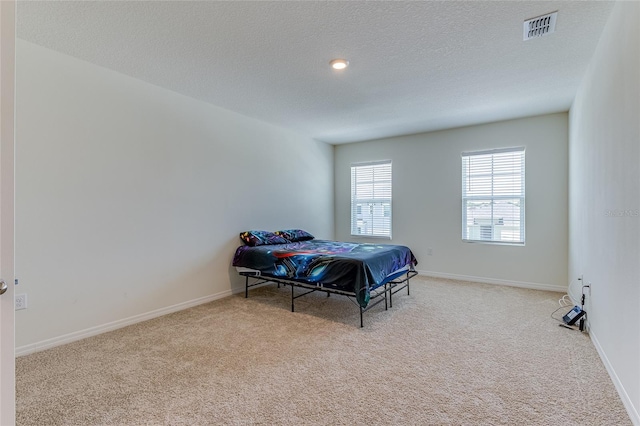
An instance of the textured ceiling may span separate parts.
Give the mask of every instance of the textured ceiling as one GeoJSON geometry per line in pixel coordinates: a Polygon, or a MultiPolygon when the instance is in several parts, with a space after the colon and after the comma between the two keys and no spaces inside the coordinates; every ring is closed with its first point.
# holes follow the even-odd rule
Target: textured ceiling
{"type": "Polygon", "coordinates": [[[201,100],[331,143],[342,143],[449,128],[486,122],[568,110],[612,8],[613,2],[544,2],[522,1],[497,2],[311,1],[225,1],[219,2],[19,1],[17,11],[18,37],[201,100]],[[523,20],[558,10],[556,33],[535,40],[522,41],[523,20]],[[328,62],[336,57],[348,58],[351,66],[340,72],[329,69],[328,62]]]}

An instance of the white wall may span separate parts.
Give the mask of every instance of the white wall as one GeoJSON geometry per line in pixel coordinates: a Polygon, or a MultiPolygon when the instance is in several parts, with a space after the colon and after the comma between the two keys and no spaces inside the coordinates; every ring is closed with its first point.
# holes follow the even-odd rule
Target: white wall
{"type": "Polygon", "coordinates": [[[564,290],[567,282],[567,161],[568,117],[566,113],[555,114],[436,132],[335,146],[335,173],[336,237],[340,240],[355,240],[350,235],[350,163],[356,162],[391,159],[393,178],[392,243],[407,245],[413,250],[419,262],[418,269],[428,274],[531,287],[564,290]],[[522,247],[462,242],[461,235],[461,152],[513,146],[526,146],[526,245],[522,247]],[[427,255],[428,248],[432,248],[433,255],[427,255]]]}
{"type": "Polygon", "coordinates": [[[16,345],[21,352],[79,337],[92,331],[174,306],[230,294],[231,287],[242,283],[230,265],[235,248],[240,244],[238,232],[249,229],[303,228],[321,238],[333,238],[333,147],[284,130],[192,99],[18,39],[17,45],[16,270],[20,283],[15,292],[28,294],[28,309],[16,312],[16,345]]]}
{"type": "MultiPolygon", "coordinates": [[[[569,269],[572,280],[583,274],[585,282],[592,284],[591,295],[587,299],[587,310],[591,336],[617,386],[635,424],[640,425],[640,306],[640,62],[640,2],[623,2],[616,4],[601,37],[599,44],[570,111],[570,212],[569,269]]],[[[574,294],[579,298],[580,288],[575,285],[574,294]]]]}

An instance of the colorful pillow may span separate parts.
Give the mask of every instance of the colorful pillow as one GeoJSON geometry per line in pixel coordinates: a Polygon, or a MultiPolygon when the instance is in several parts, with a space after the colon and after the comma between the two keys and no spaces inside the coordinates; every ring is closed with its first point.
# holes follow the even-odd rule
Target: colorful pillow
{"type": "Polygon", "coordinates": [[[283,237],[289,241],[294,242],[310,240],[314,239],[314,236],[307,232],[303,230],[299,229],[291,229],[287,230],[276,231],[275,234],[283,237]]]}
{"type": "Polygon", "coordinates": [[[251,246],[255,246],[275,244],[285,244],[290,242],[282,236],[276,234],[268,231],[253,230],[240,233],[240,238],[246,245],[251,246]]]}

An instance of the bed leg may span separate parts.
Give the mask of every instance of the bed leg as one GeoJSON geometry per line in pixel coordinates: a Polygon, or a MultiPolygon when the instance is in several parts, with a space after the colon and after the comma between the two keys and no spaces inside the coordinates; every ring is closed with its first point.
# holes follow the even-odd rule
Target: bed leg
{"type": "Polygon", "coordinates": [[[407,281],[407,294],[410,295],[410,279],[408,276],[407,281]]]}
{"type": "Polygon", "coordinates": [[[245,298],[248,298],[248,276],[245,276],[245,298]]]}
{"type": "Polygon", "coordinates": [[[360,327],[363,328],[363,309],[360,305],[360,327]]]}
{"type": "Polygon", "coordinates": [[[388,302],[387,297],[388,287],[388,283],[385,283],[384,295],[385,301],[385,310],[388,310],[388,302]]]}
{"type": "Polygon", "coordinates": [[[393,284],[390,284],[389,295],[389,308],[392,308],[393,306],[392,302],[393,294],[393,284]]]}
{"type": "Polygon", "coordinates": [[[291,285],[291,312],[294,312],[294,285],[291,285]]]}

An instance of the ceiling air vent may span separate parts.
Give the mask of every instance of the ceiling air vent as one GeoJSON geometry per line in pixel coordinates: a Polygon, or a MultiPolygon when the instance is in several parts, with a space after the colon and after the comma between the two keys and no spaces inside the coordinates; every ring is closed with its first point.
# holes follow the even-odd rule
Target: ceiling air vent
{"type": "Polygon", "coordinates": [[[526,20],[523,25],[523,39],[524,41],[553,33],[555,29],[557,15],[557,11],[545,15],[526,20]]]}

